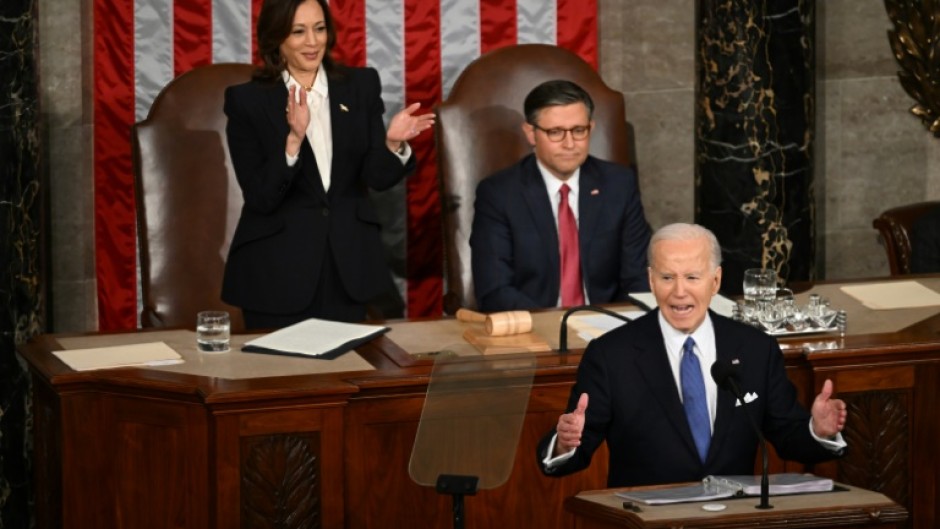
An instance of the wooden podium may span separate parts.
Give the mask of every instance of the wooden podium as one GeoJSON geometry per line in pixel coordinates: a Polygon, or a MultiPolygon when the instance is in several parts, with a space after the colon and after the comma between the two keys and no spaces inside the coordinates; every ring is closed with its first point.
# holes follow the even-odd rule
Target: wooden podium
{"type": "Polygon", "coordinates": [[[639,505],[639,512],[624,507],[624,499],[615,494],[619,489],[582,492],[565,500],[565,509],[575,515],[575,529],[608,529],[619,528],[642,529],[683,529],[812,528],[875,528],[882,529],[899,527],[908,517],[906,510],[882,494],[855,487],[839,485],[846,489],[832,492],[771,497],[772,509],[764,510],[756,509],[759,499],[755,497],[736,498],[709,502],[695,502],[653,506],[639,505]],[[703,510],[703,504],[725,504],[726,509],[716,512],[703,510]]]}

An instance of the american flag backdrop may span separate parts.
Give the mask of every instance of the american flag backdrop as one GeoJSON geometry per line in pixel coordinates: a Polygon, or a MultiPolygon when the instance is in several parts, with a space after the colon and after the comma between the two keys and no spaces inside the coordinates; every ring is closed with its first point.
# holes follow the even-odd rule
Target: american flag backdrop
{"type": "MultiPolygon", "coordinates": [[[[217,62],[255,62],[255,21],[263,0],[93,0],[95,247],[100,330],[131,329],[137,325],[136,223],[130,137],[130,125],[145,118],[155,97],[171,79],[195,67],[217,62]]],[[[381,76],[388,118],[408,103],[418,101],[428,109],[444,99],[463,68],[482,53],[516,43],[552,43],[572,50],[597,67],[597,0],[330,0],[330,6],[338,31],[336,57],[348,65],[376,67],[381,76]]],[[[440,213],[433,135],[425,134],[411,144],[419,160],[417,173],[407,180],[398,208],[402,229],[401,241],[391,243],[402,253],[405,265],[400,283],[409,316],[439,316],[443,291],[440,213]]]]}

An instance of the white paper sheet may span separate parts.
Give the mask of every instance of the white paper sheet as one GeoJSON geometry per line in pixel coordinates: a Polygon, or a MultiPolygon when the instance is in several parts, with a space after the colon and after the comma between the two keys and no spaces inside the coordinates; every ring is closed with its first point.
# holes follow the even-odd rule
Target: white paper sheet
{"type": "Polygon", "coordinates": [[[53,354],[75,371],[85,371],[121,367],[167,365],[184,362],[182,357],[164,342],[151,342],[146,343],[95,348],[54,351],[53,354]]]}
{"type": "Polygon", "coordinates": [[[387,327],[371,325],[345,323],[311,318],[247,342],[245,350],[261,349],[274,353],[282,353],[315,357],[350,350],[357,344],[375,337],[387,331],[387,327]]]}
{"type": "Polygon", "coordinates": [[[882,310],[925,307],[940,305],[940,294],[918,282],[913,280],[878,283],[874,283],[842,286],[840,290],[861,302],[865,306],[874,310],[882,310]]]}

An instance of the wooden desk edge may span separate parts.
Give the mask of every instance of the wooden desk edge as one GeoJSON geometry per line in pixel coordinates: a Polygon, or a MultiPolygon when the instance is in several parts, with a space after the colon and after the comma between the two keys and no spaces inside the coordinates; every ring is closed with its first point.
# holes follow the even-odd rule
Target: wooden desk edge
{"type": "MultiPolygon", "coordinates": [[[[709,518],[707,514],[720,514],[702,512],[702,518],[692,517],[652,520],[645,520],[641,513],[622,508],[618,508],[590,499],[609,496],[631,488],[619,488],[600,490],[584,491],[563,501],[565,510],[577,516],[603,523],[593,525],[584,523],[584,527],[605,527],[603,521],[613,526],[634,529],[653,529],[678,527],[723,529],[753,527],[771,527],[804,528],[849,526],[853,527],[884,524],[888,527],[907,520],[909,515],[906,509],[883,494],[878,492],[842,484],[837,484],[851,491],[862,492],[876,496],[875,501],[862,505],[841,506],[836,504],[829,508],[807,508],[803,510],[754,511],[754,515],[713,516],[709,518]],[[778,523],[772,522],[766,518],[784,518],[778,523]],[[762,514],[762,520],[753,519],[762,514]]],[[[688,502],[692,504],[703,504],[711,502],[688,502]]],[[[652,508],[644,505],[640,508],[652,508]]]]}

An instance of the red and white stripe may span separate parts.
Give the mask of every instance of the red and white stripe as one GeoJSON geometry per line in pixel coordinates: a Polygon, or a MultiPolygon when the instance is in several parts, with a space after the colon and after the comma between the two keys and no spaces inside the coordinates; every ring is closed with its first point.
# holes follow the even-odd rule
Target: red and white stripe
{"type": "MultiPolygon", "coordinates": [[[[135,328],[137,319],[136,227],[129,131],[132,124],[145,118],[153,99],[171,79],[195,67],[216,62],[251,62],[256,50],[254,27],[262,0],[94,0],[95,234],[100,330],[135,328]]],[[[572,50],[597,67],[597,0],[330,0],[338,34],[337,57],[350,66],[370,65],[380,71],[388,116],[415,100],[430,108],[443,99],[464,67],[483,52],[518,43],[552,43],[572,50]]],[[[440,315],[443,286],[440,214],[433,136],[425,134],[412,144],[420,161],[417,173],[410,178],[398,197],[402,230],[392,230],[387,240],[407,263],[406,277],[398,281],[406,296],[408,315],[440,315]]]]}

